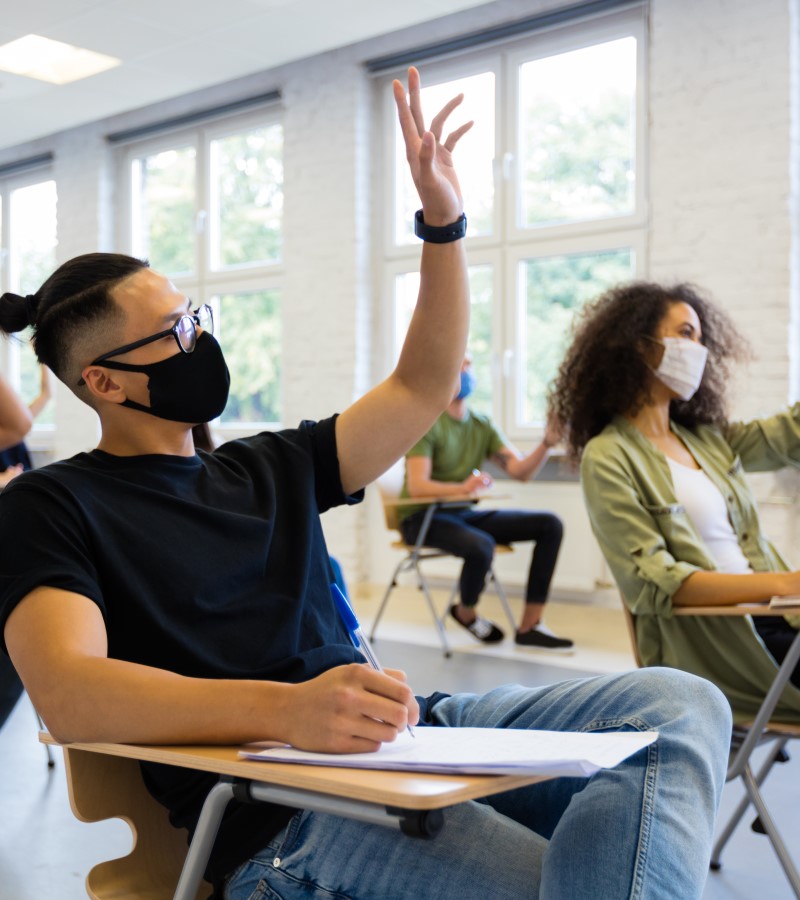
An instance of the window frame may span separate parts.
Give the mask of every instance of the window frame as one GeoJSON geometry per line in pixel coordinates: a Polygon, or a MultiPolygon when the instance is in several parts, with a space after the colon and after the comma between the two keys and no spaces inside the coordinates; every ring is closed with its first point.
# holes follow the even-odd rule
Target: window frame
{"type": "MultiPolygon", "coordinates": [[[[527,446],[542,438],[545,423],[526,425],[516,421],[525,382],[516,376],[515,367],[519,364],[521,335],[517,326],[519,311],[525,300],[518,292],[517,273],[521,260],[630,248],[633,258],[632,278],[643,278],[648,269],[649,177],[648,145],[647,10],[643,5],[575,22],[566,23],[485,48],[477,48],[424,66],[423,87],[489,71],[495,71],[495,134],[493,234],[467,238],[468,265],[493,264],[495,307],[492,317],[493,418],[510,440],[527,446]],[[636,38],[636,81],[634,145],[635,163],[634,207],[631,213],[576,222],[523,228],[517,225],[517,202],[519,70],[520,64],[628,36],[636,38]],[[509,153],[513,170],[509,172],[509,153]]],[[[395,176],[394,129],[384,129],[392,138],[385,141],[381,162],[382,201],[385,221],[382,236],[382,254],[377,263],[383,270],[380,295],[383,299],[382,336],[377,378],[387,375],[396,354],[394,276],[419,265],[419,246],[394,244],[395,202],[395,176]]],[[[403,72],[382,72],[376,82],[385,124],[397,117],[389,83],[393,77],[403,78],[403,72]]],[[[429,117],[437,110],[424,110],[429,117]]],[[[458,125],[458,110],[452,120],[458,125]]]]}
{"type": "MultiPolygon", "coordinates": [[[[0,177],[0,294],[10,291],[18,292],[18,285],[12,284],[11,266],[13,247],[13,225],[11,217],[11,194],[17,190],[52,181],[56,191],[56,248],[58,243],[58,184],[51,164],[0,177]]],[[[0,367],[10,385],[16,393],[21,394],[21,344],[14,335],[10,339],[0,342],[0,367]]],[[[31,449],[52,450],[56,425],[35,420],[26,441],[31,449]]],[[[56,400],[55,391],[49,403],[54,404],[56,400]]]]}
{"type": "MultiPolygon", "coordinates": [[[[211,268],[210,225],[209,219],[211,203],[211,141],[276,124],[285,129],[283,108],[272,104],[262,108],[209,120],[187,128],[171,129],[154,136],[119,144],[115,158],[117,198],[116,232],[121,246],[132,253],[134,241],[133,224],[132,163],[137,159],[167,150],[193,146],[195,150],[194,273],[169,276],[176,287],[192,299],[194,304],[211,303],[212,298],[218,295],[259,291],[274,291],[282,295],[285,289],[285,261],[238,265],[216,270],[211,268]]],[[[283,422],[252,422],[224,423],[216,420],[210,424],[222,442],[266,430],[278,430],[283,422]]],[[[281,372],[280,392],[282,409],[285,395],[285,372],[281,372]]]]}

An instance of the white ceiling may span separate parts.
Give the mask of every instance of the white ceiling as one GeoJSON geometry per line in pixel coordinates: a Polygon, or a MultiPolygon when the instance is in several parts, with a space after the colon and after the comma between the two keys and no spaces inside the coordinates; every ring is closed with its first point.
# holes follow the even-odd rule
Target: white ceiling
{"type": "Polygon", "coordinates": [[[5,0],[0,17],[0,45],[32,33],[120,58],[122,66],[68,85],[58,86],[0,71],[0,149],[266,69],[295,60],[480,5],[488,0],[255,0],[15,0],[5,0]]]}

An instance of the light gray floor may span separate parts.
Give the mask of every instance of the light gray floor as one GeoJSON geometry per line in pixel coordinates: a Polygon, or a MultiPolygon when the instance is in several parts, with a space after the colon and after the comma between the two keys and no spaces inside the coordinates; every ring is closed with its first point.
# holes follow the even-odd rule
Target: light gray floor
{"type": "MultiPolygon", "coordinates": [[[[0,788],[0,900],[32,900],[51,896],[64,900],[80,900],[86,896],[83,885],[85,874],[95,862],[124,854],[130,847],[129,830],[123,822],[83,825],[69,811],[60,753],[54,770],[47,770],[45,751],[36,741],[37,724],[30,704],[24,697],[0,734],[0,760],[3,764],[0,788]]],[[[527,660],[501,659],[457,652],[447,661],[438,650],[383,640],[376,647],[384,664],[407,670],[418,693],[461,690],[481,691],[501,683],[516,681],[535,685],[593,673],[570,671],[527,660]]],[[[750,832],[748,815],[725,851],[723,871],[710,874],[702,900],[788,900],[793,896],[765,837],[750,832]]],[[[764,793],[788,844],[800,860],[800,742],[788,764],[777,766],[764,793]]],[[[737,786],[727,786],[723,802],[723,816],[741,795],[737,786]]]]}

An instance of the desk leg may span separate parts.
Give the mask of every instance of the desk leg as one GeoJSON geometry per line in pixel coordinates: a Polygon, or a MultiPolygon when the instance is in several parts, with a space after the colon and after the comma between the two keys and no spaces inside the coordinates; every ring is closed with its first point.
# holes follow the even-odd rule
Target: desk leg
{"type": "Polygon", "coordinates": [[[233,784],[229,781],[220,781],[210,791],[204,803],[198,822],[179,880],[174,896],[174,900],[195,900],[223,814],[233,795],[233,784]]]}
{"type": "Polygon", "coordinates": [[[752,724],[746,736],[729,767],[726,780],[731,780],[742,775],[749,762],[750,756],[760,740],[763,732],[771,718],[775,708],[783,691],[791,677],[800,657],[800,631],[798,631],[752,724]]]}

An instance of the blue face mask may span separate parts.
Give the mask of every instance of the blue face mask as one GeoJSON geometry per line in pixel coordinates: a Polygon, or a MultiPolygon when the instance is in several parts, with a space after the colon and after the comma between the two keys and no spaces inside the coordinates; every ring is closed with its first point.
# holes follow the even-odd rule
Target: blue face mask
{"type": "Polygon", "coordinates": [[[476,378],[470,367],[460,373],[460,389],[455,399],[460,400],[465,399],[474,392],[476,385],[476,378]]]}

